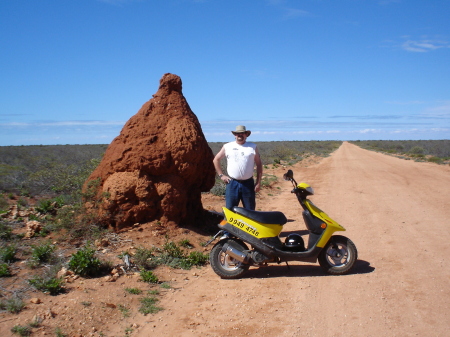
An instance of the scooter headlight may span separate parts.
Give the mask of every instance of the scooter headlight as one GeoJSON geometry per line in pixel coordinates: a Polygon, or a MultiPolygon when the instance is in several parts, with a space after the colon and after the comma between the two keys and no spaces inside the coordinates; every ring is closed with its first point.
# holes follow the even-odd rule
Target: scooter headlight
{"type": "Polygon", "coordinates": [[[310,186],[306,188],[306,192],[307,191],[312,195],[314,195],[314,191],[312,187],[310,186]]]}
{"type": "Polygon", "coordinates": [[[309,194],[307,195],[312,195],[314,194],[314,190],[313,189],[309,184],[305,183],[301,183],[297,185],[297,188],[304,190],[309,194]]]}

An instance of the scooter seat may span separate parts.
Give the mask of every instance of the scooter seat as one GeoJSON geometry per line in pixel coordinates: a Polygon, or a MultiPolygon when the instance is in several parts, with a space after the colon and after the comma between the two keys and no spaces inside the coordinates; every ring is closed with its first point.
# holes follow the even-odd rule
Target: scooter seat
{"type": "Polygon", "coordinates": [[[276,224],[283,225],[287,223],[287,219],[285,215],[281,212],[277,211],[266,212],[249,210],[241,207],[234,207],[233,210],[234,212],[247,217],[257,222],[265,224],[276,224]]]}

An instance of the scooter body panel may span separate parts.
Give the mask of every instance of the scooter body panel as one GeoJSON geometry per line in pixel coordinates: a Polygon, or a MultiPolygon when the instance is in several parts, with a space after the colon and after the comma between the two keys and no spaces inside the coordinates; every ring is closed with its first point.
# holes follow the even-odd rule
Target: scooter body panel
{"type": "Polygon", "coordinates": [[[279,241],[279,245],[273,245],[266,239],[270,238],[259,239],[236,226],[232,225],[225,220],[218,225],[222,230],[229,232],[247,244],[251,245],[256,250],[263,254],[267,257],[273,259],[279,259],[279,262],[288,261],[299,261],[315,263],[319,254],[323,250],[315,245],[307,250],[301,252],[285,251],[281,249],[282,244],[278,237],[271,238],[279,241]]]}
{"type": "Polygon", "coordinates": [[[259,223],[243,215],[233,212],[225,207],[223,207],[223,210],[228,223],[236,228],[245,232],[256,238],[260,239],[264,238],[277,237],[281,233],[283,226],[279,224],[265,224],[259,223]]]}
{"type": "Polygon", "coordinates": [[[337,231],[345,231],[345,228],[331,218],[324,212],[316,206],[309,200],[305,199],[303,202],[306,207],[310,212],[313,216],[323,221],[322,228],[326,228],[316,246],[322,248],[326,245],[333,234],[337,231]]]}

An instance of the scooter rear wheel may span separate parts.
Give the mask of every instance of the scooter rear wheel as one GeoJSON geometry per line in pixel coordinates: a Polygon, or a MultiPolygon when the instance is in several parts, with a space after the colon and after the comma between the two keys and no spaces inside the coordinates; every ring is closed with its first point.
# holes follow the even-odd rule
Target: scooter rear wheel
{"type": "Polygon", "coordinates": [[[212,249],[210,253],[210,263],[212,268],[217,275],[224,279],[234,279],[238,278],[245,272],[249,269],[249,265],[244,264],[222,251],[223,246],[226,242],[231,245],[242,250],[247,250],[248,248],[245,244],[237,240],[233,239],[219,241],[212,249]]]}
{"type": "Polygon", "coordinates": [[[357,251],[356,247],[352,241],[346,237],[337,235],[332,236],[327,244],[318,256],[318,260],[321,267],[329,274],[336,275],[340,275],[348,273],[354,265],[357,259],[357,251]]]}

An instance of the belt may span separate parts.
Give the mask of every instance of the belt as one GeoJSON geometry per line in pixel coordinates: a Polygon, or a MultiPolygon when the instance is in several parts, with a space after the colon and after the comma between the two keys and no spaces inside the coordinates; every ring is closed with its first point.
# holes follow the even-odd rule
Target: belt
{"type": "Polygon", "coordinates": [[[241,183],[244,182],[248,181],[252,179],[253,179],[253,177],[243,180],[241,180],[230,177],[231,179],[241,183]]]}

